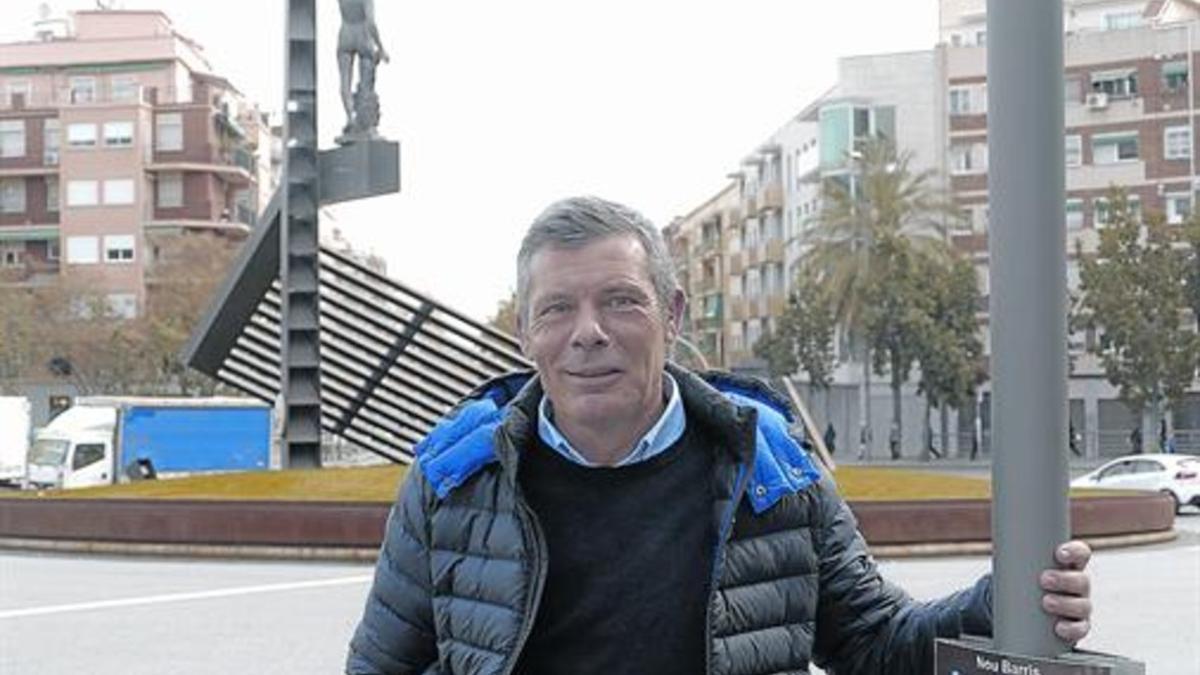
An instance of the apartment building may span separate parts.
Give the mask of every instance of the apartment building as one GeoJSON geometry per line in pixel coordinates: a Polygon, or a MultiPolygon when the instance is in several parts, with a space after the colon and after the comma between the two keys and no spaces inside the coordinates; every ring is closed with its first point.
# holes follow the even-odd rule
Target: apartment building
{"type": "Polygon", "coordinates": [[[241,238],[255,225],[256,215],[274,188],[273,155],[278,149],[265,115],[210,66],[200,46],[177,31],[166,14],[156,11],[97,10],[76,12],[28,42],[0,44],[0,284],[12,287],[65,283],[103,293],[114,313],[133,318],[144,308],[148,278],[163,240],[187,231],[241,238]]]}
{"type": "MultiPolygon", "coordinates": [[[[1069,0],[1064,3],[1065,118],[1067,270],[1068,286],[1073,292],[1079,286],[1079,267],[1075,255],[1077,242],[1085,253],[1094,251],[1108,219],[1107,192],[1112,185],[1125,188],[1135,209],[1163,213],[1171,224],[1183,222],[1195,207],[1196,163],[1194,70],[1199,63],[1194,52],[1194,35],[1200,22],[1200,6],[1193,2],[1069,0]]],[[[942,0],[940,52],[944,63],[947,128],[944,145],[955,199],[970,215],[971,230],[955,235],[955,243],[975,259],[984,295],[988,293],[988,249],[986,18],[984,1],[942,0]]],[[[1095,335],[1070,335],[1073,368],[1069,384],[1071,422],[1084,439],[1089,456],[1119,455],[1129,450],[1127,438],[1136,421],[1107,381],[1098,362],[1084,351],[1095,335]]],[[[1175,429],[1200,429],[1200,396],[1189,396],[1188,404],[1176,411],[1175,429]]],[[[987,346],[986,322],[981,334],[987,346]]]]}

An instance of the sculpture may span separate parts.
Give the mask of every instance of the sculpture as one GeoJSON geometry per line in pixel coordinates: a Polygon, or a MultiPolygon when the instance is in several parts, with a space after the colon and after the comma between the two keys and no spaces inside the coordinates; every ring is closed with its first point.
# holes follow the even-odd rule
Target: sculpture
{"type": "Polygon", "coordinates": [[[374,14],[374,0],[338,0],[342,23],[339,34],[337,51],[341,88],[341,95],[347,118],[343,133],[335,139],[339,145],[378,138],[377,130],[380,114],[379,98],[375,91],[375,77],[378,64],[389,62],[389,57],[381,42],[374,14]],[[358,62],[358,83],[352,94],[353,72],[356,58],[358,62]]]}

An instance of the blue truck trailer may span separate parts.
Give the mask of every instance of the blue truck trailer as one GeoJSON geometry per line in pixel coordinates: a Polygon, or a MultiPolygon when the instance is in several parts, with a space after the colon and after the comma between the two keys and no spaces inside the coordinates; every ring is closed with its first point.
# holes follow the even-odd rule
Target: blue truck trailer
{"type": "Polygon", "coordinates": [[[269,470],[272,439],[272,412],[269,406],[249,398],[198,398],[83,397],[36,434],[28,456],[28,481],[31,486],[72,488],[107,484],[150,477],[213,472],[269,470]]]}

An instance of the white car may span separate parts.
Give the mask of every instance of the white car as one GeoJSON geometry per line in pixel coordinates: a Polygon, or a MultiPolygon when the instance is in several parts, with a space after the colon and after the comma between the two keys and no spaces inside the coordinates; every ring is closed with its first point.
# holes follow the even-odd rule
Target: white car
{"type": "Polygon", "coordinates": [[[1095,470],[1072,481],[1071,488],[1099,488],[1156,491],[1168,494],[1174,499],[1177,514],[1184,505],[1200,506],[1200,457],[1183,454],[1136,454],[1114,459],[1095,470]]]}

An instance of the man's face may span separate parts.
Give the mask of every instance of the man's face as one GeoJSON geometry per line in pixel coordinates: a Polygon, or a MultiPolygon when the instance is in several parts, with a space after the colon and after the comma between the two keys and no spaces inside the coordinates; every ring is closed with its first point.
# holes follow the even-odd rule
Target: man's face
{"type": "Polygon", "coordinates": [[[559,424],[589,426],[610,425],[615,429],[638,428],[661,409],[662,379],[668,341],[675,339],[683,302],[682,291],[675,291],[668,320],[658,300],[648,273],[647,255],[639,240],[631,234],[602,238],[579,248],[545,247],[531,257],[527,320],[521,335],[524,351],[534,360],[559,424]]]}

